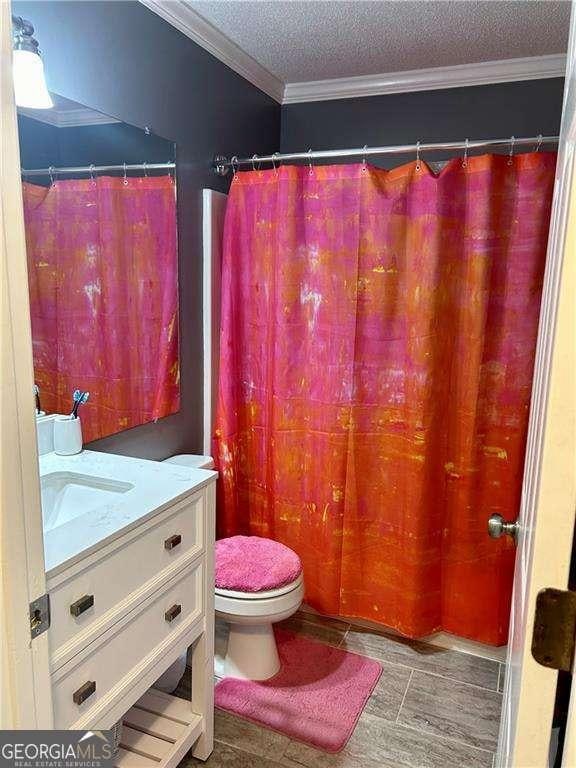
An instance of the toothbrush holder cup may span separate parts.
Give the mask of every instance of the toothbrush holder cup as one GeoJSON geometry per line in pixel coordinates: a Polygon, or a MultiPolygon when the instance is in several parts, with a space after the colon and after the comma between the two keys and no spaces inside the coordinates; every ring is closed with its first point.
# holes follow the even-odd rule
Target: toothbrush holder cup
{"type": "Polygon", "coordinates": [[[56,416],[54,423],[54,450],[57,455],[71,455],[81,453],[83,445],[81,423],[81,419],[68,416],[56,416]]]}

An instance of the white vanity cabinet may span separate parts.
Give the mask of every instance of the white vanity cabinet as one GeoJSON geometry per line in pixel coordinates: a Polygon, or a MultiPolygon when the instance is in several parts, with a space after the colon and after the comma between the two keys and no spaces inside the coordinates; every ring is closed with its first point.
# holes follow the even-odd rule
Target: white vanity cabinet
{"type": "MultiPolygon", "coordinates": [[[[126,511],[136,499],[122,499],[122,503],[69,522],[67,530],[55,530],[46,534],[47,561],[57,561],[56,551],[70,552],[70,538],[84,533],[88,549],[78,545],[78,552],[47,572],[51,614],[49,633],[54,729],[107,729],[122,718],[124,725],[118,767],[131,766],[165,768],[176,766],[192,746],[194,755],[205,760],[213,748],[213,681],[214,585],[213,564],[216,472],[162,467],[152,479],[164,484],[164,494],[171,478],[187,483],[188,491],[179,490],[172,503],[164,503],[139,517],[126,511]],[[190,647],[192,701],[176,698],[151,687],[161,674],[190,647]],[[89,531],[89,526],[99,526],[108,533],[100,539],[89,531]]],[[[102,475],[104,459],[92,472],[102,475]]],[[[122,459],[147,466],[154,463],[122,459]]],[[[74,471],[83,471],[78,461],[74,471]]]]}

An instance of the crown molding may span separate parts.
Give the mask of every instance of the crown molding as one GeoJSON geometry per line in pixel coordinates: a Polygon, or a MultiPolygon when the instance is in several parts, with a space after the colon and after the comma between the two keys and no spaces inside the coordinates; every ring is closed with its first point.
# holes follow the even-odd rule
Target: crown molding
{"type": "Polygon", "coordinates": [[[271,73],[215,27],[198,14],[185,0],[140,0],[140,2],[251,83],[279,103],[282,103],[284,92],[284,83],[271,73]]]}
{"type": "Polygon", "coordinates": [[[555,54],[543,56],[511,59],[381,74],[293,83],[289,83],[285,86],[283,104],[341,99],[472,86],[508,82],[549,78],[564,77],[566,64],[566,54],[555,54]]]}
{"type": "Polygon", "coordinates": [[[330,100],[452,88],[518,81],[560,77],[565,76],[566,54],[559,54],[503,60],[380,74],[292,83],[285,84],[195,11],[186,0],[138,0],[144,5],[280,104],[330,100]]]}
{"type": "Polygon", "coordinates": [[[88,108],[81,108],[66,110],[59,110],[56,108],[44,110],[37,110],[18,107],[18,113],[24,116],[55,127],[60,128],[83,126],[89,126],[118,123],[121,121],[90,109],[88,108]]]}

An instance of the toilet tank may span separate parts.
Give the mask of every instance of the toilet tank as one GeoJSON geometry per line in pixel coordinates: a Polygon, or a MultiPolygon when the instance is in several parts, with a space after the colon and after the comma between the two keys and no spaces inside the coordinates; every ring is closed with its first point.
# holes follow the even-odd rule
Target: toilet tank
{"type": "Polygon", "coordinates": [[[184,454],[178,454],[174,456],[163,460],[166,463],[170,463],[191,468],[197,468],[212,469],[215,467],[213,457],[204,455],[184,454]]]}

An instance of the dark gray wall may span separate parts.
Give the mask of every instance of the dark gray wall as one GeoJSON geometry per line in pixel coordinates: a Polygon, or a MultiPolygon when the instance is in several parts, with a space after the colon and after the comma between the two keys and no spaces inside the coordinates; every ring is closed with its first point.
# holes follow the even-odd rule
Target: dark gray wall
{"type": "MultiPolygon", "coordinates": [[[[286,105],[282,108],[281,152],[305,150],[309,148],[324,149],[415,143],[419,141],[444,141],[468,138],[495,138],[558,133],[562,108],[563,78],[522,82],[321,102],[286,105]]],[[[413,157],[391,156],[370,162],[385,168],[392,167],[413,157]]],[[[432,160],[450,159],[450,154],[435,153],[423,156],[432,160]]]]}
{"type": "MultiPolygon", "coordinates": [[[[175,146],[172,142],[124,123],[102,124],[88,126],[56,127],[29,117],[18,114],[18,124],[21,165],[26,169],[54,167],[126,164],[140,163],[144,161],[148,163],[159,163],[175,160],[175,146]]],[[[24,177],[33,183],[46,185],[51,182],[48,174],[44,176],[24,177]]],[[[86,174],[78,174],[78,178],[86,177],[86,174]]],[[[114,175],[123,175],[121,170],[114,175]]],[[[62,178],[72,178],[69,174],[62,178]]]]}
{"type": "Polygon", "coordinates": [[[138,2],[13,2],[13,12],[33,21],[43,55],[50,90],[131,124],[150,127],[153,132],[177,142],[178,168],[179,262],[181,350],[181,413],[98,441],[89,447],[157,460],[179,452],[202,452],[202,299],[201,276],[201,189],[206,186],[226,192],[230,180],[217,178],[210,170],[211,159],[217,153],[244,155],[277,151],[280,132],[280,109],[276,103],[138,2]]]}
{"type": "MultiPolygon", "coordinates": [[[[58,135],[58,128],[18,114],[18,126],[21,168],[43,168],[58,165],[60,159],[58,135]]],[[[45,183],[42,179],[40,183],[45,183]]]]}
{"type": "Polygon", "coordinates": [[[150,163],[174,161],[174,143],[153,134],[148,135],[141,129],[122,123],[59,128],[60,161],[63,166],[86,165],[123,164],[140,163],[144,161],[150,163]]]}

